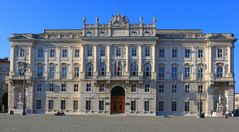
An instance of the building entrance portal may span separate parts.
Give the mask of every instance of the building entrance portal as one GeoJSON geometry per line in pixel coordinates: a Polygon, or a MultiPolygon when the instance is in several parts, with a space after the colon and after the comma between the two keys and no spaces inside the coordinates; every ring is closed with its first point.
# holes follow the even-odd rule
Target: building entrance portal
{"type": "Polygon", "coordinates": [[[121,86],[117,86],[113,88],[111,92],[111,114],[118,113],[124,113],[125,111],[125,92],[124,88],[120,87],[121,86]]]}

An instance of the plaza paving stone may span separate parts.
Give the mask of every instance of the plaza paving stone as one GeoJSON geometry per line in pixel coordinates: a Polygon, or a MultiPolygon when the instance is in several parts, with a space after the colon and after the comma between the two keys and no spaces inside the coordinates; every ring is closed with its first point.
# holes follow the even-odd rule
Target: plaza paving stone
{"type": "Polygon", "coordinates": [[[52,115],[29,115],[25,116],[15,115],[11,116],[7,114],[0,114],[0,132],[239,132],[239,117],[235,117],[226,119],[221,117],[213,118],[198,119],[195,117],[172,117],[168,118],[158,117],[132,116],[123,116],[119,115],[113,116],[98,116],[76,115],[68,115],[59,117],[52,115]]]}

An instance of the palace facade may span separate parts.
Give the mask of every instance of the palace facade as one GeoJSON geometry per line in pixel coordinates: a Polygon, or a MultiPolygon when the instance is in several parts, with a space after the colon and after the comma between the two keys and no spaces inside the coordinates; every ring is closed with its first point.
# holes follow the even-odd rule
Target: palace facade
{"type": "Polygon", "coordinates": [[[82,29],[59,29],[55,30],[47,29],[42,33],[38,34],[12,34],[10,38],[11,46],[10,71],[8,79],[9,84],[8,93],[8,106],[9,110],[14,109],[15,113],[23,110],[24,91],[23,82],[25,79],[25,87],[26,107],[27,113],[54,113],[61,110],[67,114],[91,114],[108,115],[116,113],[121,113],[125,115],[196,115],[200,109],[208,116],[213,112],[219,112],[232,111],[234,108],[234,92],[235,88],[234,67],[234,42],[237,40],[232,33],[215,33],[205,34],[201,30],[195,29],[177,30],[179,29],[156,29],[156,19],[154,16],[152,24],[144,24],[141,16],[139,23],[135,24],[129,23],[128,17],[118,14],[110,19],[109,23],[101,25],[97,16],[94,24],[87,24],[84,17],[82,29]],[[27,65],[23,70],[20,63],[26,63],[27,65]]]}

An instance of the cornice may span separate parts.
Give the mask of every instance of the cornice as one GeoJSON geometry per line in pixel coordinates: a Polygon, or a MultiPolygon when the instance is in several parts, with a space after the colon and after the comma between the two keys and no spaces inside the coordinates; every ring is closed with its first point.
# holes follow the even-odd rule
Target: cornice
{"type": "Polygon", "coordinates": [[[127,37],[81,37],[81,40],[84,41],[107,41],[105,40],[110,41],[154,41],[158,40],[158,37],[153,36],[137,37],[131,37],[125,36],[127,37]]]}
{"type": "Polygon", "coordinates": [[[183,43],[187,43],[188,41],[188,43],[197,42],[203,43],[212,42],[229,42],[233,43],[237,41],[237,39],[235,38],[221,39],[211,39],[200,38],[196,39],[158,39],[159,42],[177,42],[181,43],[179,42],[183,43]]]}

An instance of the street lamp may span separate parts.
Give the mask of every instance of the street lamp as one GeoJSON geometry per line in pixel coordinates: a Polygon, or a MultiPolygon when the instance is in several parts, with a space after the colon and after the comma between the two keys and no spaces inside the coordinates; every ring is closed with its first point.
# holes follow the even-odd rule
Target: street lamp
{"type": "Polygon", "coordinates": [[[23,62],[19,62],[17,66],[18,68],[21,72],[20,76],[21,75],[23,75],[23,93],[24,91],[23,100],[23,110],[22,115],[26,115],[26,109],[25,111],[26,107],[26,103],[25,102],[26,98],[26,94],[25,81],[26,81],[25,76],[26,71],[30,68],[29,64],[27,63],[26,62],[26,57],[24,57],[24,61],[23,62]]]}

